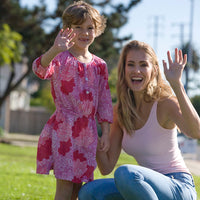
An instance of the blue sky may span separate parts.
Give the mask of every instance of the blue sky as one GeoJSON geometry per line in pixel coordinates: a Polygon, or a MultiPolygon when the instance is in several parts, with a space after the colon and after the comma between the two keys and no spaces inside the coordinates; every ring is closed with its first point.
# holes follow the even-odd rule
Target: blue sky
{"type": "MultiPolygon", "coordinates": [[[[127,35],[132,34],[134,39],[140,40],[149,43],[156,51],[161,64],[162,59],[167,59],[166,54],[167,50],[173,51],[175,47],[179,47],[181,44],[181,33],[183,34],[183,41],[188,43],[190,32],[190,16],[191,2],[193,1],[194,5],[193,20],[193,26],[192,43],[194,47],[200,56],[200,0],[164,0],[166,1],[158,0],[142,0],[142,2],[140,3],[131,10],[128,15],[129,16],[129,20],[128,24],[124,26],[121,30],[120,35],[127,35]],[[155,22],[157,19],[157,29],[158,37],[154,37],[156,28],[155,27],[155,22]],[[181,23],[184,28],[182,32],[181,30],[181,23]]],[[[55,8],[56,4],[56,0],[46,0],[48,7],[49,12],[53,12],[55,8]]],[[[32,6],[39,3],[39,0],[21,0],[22,5],[32,6]]],[[[113,0],[113,2],[120,2],[120,0],[113,0]]],[[[124,3],[128,2],[127,0],[123,0],[124,3]]],[[[198,92],[200,95],[200,92],[195,91],[195,95],[198,92]]],[[[191,97],[194,94],[191,92],[191,97]]]]}

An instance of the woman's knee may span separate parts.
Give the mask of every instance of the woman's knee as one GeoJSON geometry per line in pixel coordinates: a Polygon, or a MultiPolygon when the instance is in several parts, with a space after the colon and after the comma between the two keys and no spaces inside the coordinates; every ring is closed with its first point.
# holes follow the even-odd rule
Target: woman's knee
{"type": "Polygon", "coordinates": [[[144,178],[141,173],[137,170],[137,166],[131,165],[123,165],[116,169],[116,170],[114,174],[115,183],[122,185],[130,184],[129,183],[130,180],[133,184],[133,181],[143,180],[144,178]]]}
{"type": "Polygon", "coordinates": [[[78,195],[78,199],[81,200],[92,200],[94,195],[94,190],[92,186],[91,188],[91,183],[86,183],[88,184],[83,185],[79,191],[78,195]]]}
{"type": "MultiPolygon", "coordinates": [[[[119,193],[116,187],[113,179],[112,178],[108,178],[106,179],[98,179],[88,183],[82,186],[82,188],[80,189],[78,197],[79,197],[79,200],[101,200],[110,199],[110,197],[114,195],[117,196],[119,195],[119,193]]],[[[113,199],[112,197],[111,199],[113,199]]]]}

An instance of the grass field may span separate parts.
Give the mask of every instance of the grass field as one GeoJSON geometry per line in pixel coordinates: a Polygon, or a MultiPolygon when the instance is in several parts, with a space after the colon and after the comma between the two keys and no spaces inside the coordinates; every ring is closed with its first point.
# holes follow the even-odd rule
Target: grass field
{"type": "MultiPolygon", "coordinates": [[[[53,200],[55,191],[55,179],[52,174],[48,176],[46,175],[38,175],[35,173],[36,163],[36,147],[20,147],[9,145],[4,144],[0,144],[0,199],[3,200],[53,200]]],[[[125,154],[121,154],[119,161],[117,166],[125,163],[129,163],[136,164],[136,162],[130,157],[125,154]]],[[[198,200],[200,200],[200,177],[195,177],[195,183],[197,187],[198,196],[199,196],[198,200]]],[[[95,178],[104,178],[97,169],[95,172],[95,178]]],[[[108,176],[105,178],[113,177],[113,172],[108,176]]]]}

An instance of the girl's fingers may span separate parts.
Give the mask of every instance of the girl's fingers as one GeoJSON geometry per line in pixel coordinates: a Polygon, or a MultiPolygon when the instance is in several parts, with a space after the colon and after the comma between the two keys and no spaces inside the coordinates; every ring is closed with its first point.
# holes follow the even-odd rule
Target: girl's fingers
{"type": "Polygon", "coordinates": [[[73,40],[76,35],[76,33],[74,33],[70,35],[69,38],[70,41],[73,40]]]}
{"type": "Polygon", "coordinates": [[[73,30],[72,28],[68,29],[70,28],[66,28],[64,31],[65,36],[69,36],[68,37],[72,34],[73,30]]]}
{"type": "Polygon", "coordinates": [[[67,38],[67,42],[69,42],[74,39],[74,38],[76,35],[77,34],[73,33],[73,29],[71,28],[72,29],[67,28],[64,32],[65,35],[63,35],[67,38]]]}

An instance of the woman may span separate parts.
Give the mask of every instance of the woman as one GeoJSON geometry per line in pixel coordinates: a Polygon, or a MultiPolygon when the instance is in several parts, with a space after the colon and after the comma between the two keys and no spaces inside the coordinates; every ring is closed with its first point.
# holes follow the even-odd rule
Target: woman
{"type": "Polygon", "coordinates": [[[186,166],[179,150],[177,140],[177,129],[189,137],[194,138],[200,138],[200,120],[198,115],[185,92],[181,79],[182,73],[187,61],[187,56],[182,54],[181,50],[175,49],[175,61],[172,60],[170,52],[167,52],[169,66],[163,60],[164,73],[170,85],[166,84],[162,78],[156,54],[148,44],[137,41],[131,41],[123,48],[118,65],[118,79],[117,88],[118,102],[114,110],[114,121],[111,127],[110,138],[111,145],[108,152],[97,151],[97,162],[100,170],[103,175],[109,174],[113,169],[119,157],[122,148],[127,153],[133,156],[137,161],[140,166],[128,165],[120,166],[115,172],[114,179],[104,179],[98,180],[85,184],[82,188],[79,194],[79,200],[92,200],[96,199],[101,200],[185,200],[192,200],[196,199],[196,192],[192,176],[189,170],[186,166]]]}

